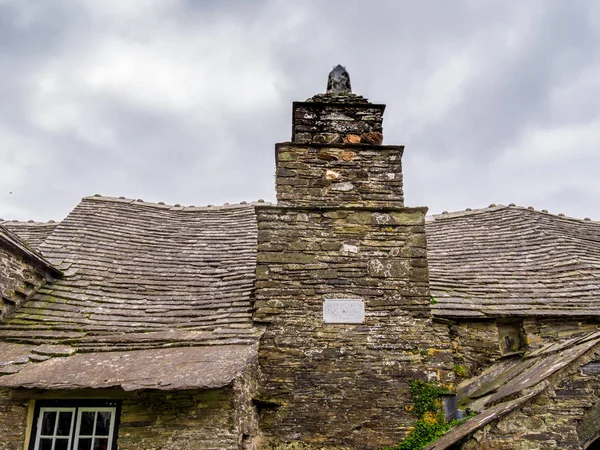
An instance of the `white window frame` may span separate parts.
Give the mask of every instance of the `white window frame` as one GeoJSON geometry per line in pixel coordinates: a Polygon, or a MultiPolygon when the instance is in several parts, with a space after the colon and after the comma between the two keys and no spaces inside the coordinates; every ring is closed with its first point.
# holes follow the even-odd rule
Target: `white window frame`
{"type": "Polygon", "coordinates": [[[118,406],[41,406],[38,411],[36,420],[37,428],[35,435],[34,450],[40,450],[41,439],[53,439],[52,450],[55,448],[57,426],[58,422],[58,414],[61,412],[72,412],[71,420],[70,431],[67,440],[63,435],[59,439],[68,441],[67,448],[70,450],[76,449],[79,443],[79,439],[92,438],[92,444],[95,438],[108,439],[108,450],[113,450],[115,427],[118,410],[118,406]],[[96,436],[97,413],[94,417],[93,431],[92,435],[80,435],[82,412],[111,412],[111,418],[108,435],[96,436]],[[52,435],[42,435],[42,422],[45,412],[56,412],[57,414],[52,435]]]}
{"type": "Polygon", "coordinates": [[[111,420],[109,428],[109,436],[101,436],[101,438],[108,438],[108,450],[112,449],[114,426],[116,414],[116,407],[78,407],[77,420],[75,431],[75,436],[74,449],[78,448],[79,439],[91,438],[93,442],[97,438],[95,434],[96,430],[97,414],[95,414],[94,419],[93,431],[92,435],[80,435],[81,419],[83,412],[92,412],[96,413],[101,412],[111,412],[111,420]]]}
{"type": "MultiPolygon", "coordinates": [[[[52,450],[54,450],[57,436],[56,435],[58,420],[60,412],[72,412],[70,430],[68,437],[68,441],[67,448],[71,450],[71,446],[73,434],[73,429],[75,425],[74,421],[76,414],[76,407],[41,407],[38,414],[37,425],[37,430],[34,450],[38,450],[40,445],[41,439],[45,438],[49,438],[53,439],[52,450]],[[56,412],[57,416],[55,420],[54,428],[52,436],[48,435],[41,435],[42,427],[42,422],[45,412],[56,412]]],[[[60,439],[63,440],[62,436],[60,439]]]]}

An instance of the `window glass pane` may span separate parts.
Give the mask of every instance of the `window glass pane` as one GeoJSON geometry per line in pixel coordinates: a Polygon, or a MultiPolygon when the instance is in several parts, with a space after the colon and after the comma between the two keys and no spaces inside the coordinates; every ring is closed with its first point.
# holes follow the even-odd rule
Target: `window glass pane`
{"type": "Polygon", "coordinates": [[[81,423],[79,429],[79,436],[93,436],[94,422],[95,412],[89,412],[85,411],[87,412],[82,412],[81,417],[81,423]]]}
{"type": "Polygon", "coordinates": [[[39,449],[42,450],[52,450],[52,439],[50,438],[48,439],[41,439],[39,449]]]}
{"type": "Polygon", "coordinates": [[[102,439],[98,439],[98,438],[94,440],[94,443],[93,450],[107,450],[108,448],[108,439],[104,438],[102,439]]]}
{"type": "Polygon", "coordinates": [[[110,431],[111,415],[111,411],[102,411],[97,413],[96,426],[95,436],[108,436],[110,431]]]}
{"type": "Polygon", "coordinates": [[[68,411],[63,411],[59,413],[58,425],[56,432],[56,436],[68,436],[71,431],[71,426],[72,412],[68,411]]]}
{"type": "Polygon", "coordinates": [[[54,429],[56,417],[57,413],[53,411],[45,411],[43,414],[42,424],[41,431],[41,435],[52,436],[54,435],[54,429]]]}
{"type": "Polygon", "coordinates": [[[57,438],[55,442],[55,445],[54,450],[68,450],[68,439],[66,438],[62,438],[64,439],[57,438]]]}
{"type": "Polygon", "coordinates": [[[83,439],[79,439],[78,443],[77,450],[91,450],[92,439],[90,438],[85,438],[83,439]]]}

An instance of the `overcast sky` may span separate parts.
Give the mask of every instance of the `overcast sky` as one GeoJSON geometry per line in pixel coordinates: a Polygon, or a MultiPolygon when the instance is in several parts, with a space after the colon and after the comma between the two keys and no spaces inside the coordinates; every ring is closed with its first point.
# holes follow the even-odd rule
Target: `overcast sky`
{"type": "Polygon", "coordinates": [[[327,74],[338,62],[348,68],[354,92],[387,106],[384,122],[384,144],[406,144],[404,164],[406,206],[429,206],[432,213],[512,203],[600,221],[600,2],[594,0],[484,1],[475,0],[405,1],[344,1],[72,0],[0,0],[0,218],[9,219],[60,220],[85,196],[97,193],[196,206],[263,199],[274,202],[274,143],[291,139],[291,103],[325,91],[327,74]]]}

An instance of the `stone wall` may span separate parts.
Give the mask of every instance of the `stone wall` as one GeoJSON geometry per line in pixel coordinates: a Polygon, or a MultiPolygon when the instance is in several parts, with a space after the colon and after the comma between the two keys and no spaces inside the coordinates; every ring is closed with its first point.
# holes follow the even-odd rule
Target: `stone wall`
{"type": "Polygon", "coordinates": [[[238,437],[232,389],[221,389],[203,392],[142,393],[137,397],[123,400],[119,429],[118,445],[120,450],[159,449],[165,450],[220,449],[238,449],[238,437]]]}
{"type": "Polygon", "coordinates": [[[366,99],[358,96],[350,96],[346,98],[342,96],[321,95],[319,101],[305,102],[294,102],[293,107],[293,124],[292,141],[300,143],[356,143],[381,144],[383,139],[382,132],[382,122],[385,106],[366,103],[366,99]],[[336,104],[331,102],[340,99],[347,101],[336,104]]]}
{"type": "Polygon", "coordinates": [[[260,441],[259,422],[259,413],[256,401],[260,387],[261,380],[262,376],[258,362],[255,360],[245,371],[242,375],[237,378],[232,385],[234,394],[233,400],[235,413],[234,418],[238,442],[238,448],[245,450],[254,450],[258,445],[260,441]]]}
{"type": "Polygon", "coordinates": [[[330,207],[308,209],[270,207],[257,207],[259,235],[255,321],[269,323],[260,345],[259,356],[265,380],[261,394],[263,409],[261,429],[267,439],[276,442],[301,441],[323,446],[365,448],[376,448],[400,442],[416,419],[411,412],[410,382],[415,379],[448,380],[453,377],[453,365],[447,327],[433,327],[430,317],[430,301],[424,227],[425,208],[379,209],[330,207]],[[364,300],[366,317],[363,324],[332,324],[323,322],[323,302],[325,298],[359,298],[364,300]]]}
{"type": "Polygon", "coordinates": [[[401,161],[404,146],[331,145],[283,143],[276,146],[276,158],[277,164],[276,179],[278,206],[315,206],[333,204],[349,206],[403,207],[403,185],[401,161]]]}
{"type": "Polygon", "coordinates": [[[249,449],[254,448],[258,435],[258,419],[257,412],[252,400],[256,393],[259,376],[258,366],[255,364],[249,368],[227,388],[207,391],[159,392],[142,392],[136,397],[123,400],[118,445],[120,450],[133,450],[154,448],[164,450],[235,449],[249,449]]]}
{"type": "Polygon", "coordinates": [[[535,348],[550,342],[558,342],[584,334],[591,332],[597,329],[600,322],[591,318],[567,319],[569,318],[531,318],[523,321],[523,327],[526,343],[529,348],[535,348]]]}
{"type": "Polygon", "coordinates": [[[523,449],[531,450],[555,448],[566,449],[582,449],[600,434],[600,361],[600,349],[596,348],[550,378],[550,386],[531,401],[504,417],[492,422],[474,434],[461,448],[468,450],[523,449]]]}
{"type": "Polygon", "coordinates": [[[463,376],[475,376],[499,358],[508,354],[526,350],[532,350],[548,343],[559,342],[596,330],[599,322],[593,319],[537,318],[501,320],[494,319],[454,321],[449,323],[450,337],[453,345],[456,368],[463,376]],[[510,336],[511,348],[507,350],[505,339],[510,336]]]}
{"type": "Polygon", "coordinates": [[[27,427],[27,417],[29,402],[25,400],[12,400],[10,397],[10,391],[6,389],[0,389],[0,450],[23,450],[27,427]]]}
{"type": "Polygon", "coordinates": [[[2,303],[0,313],[0,319],[9,314],[20,305],[41,286],[46,282],[46,270],[40,265],[34,264],[27,259],[20,255],[20,253],[4,246],[0,242],[0,294],[2,303]]]}
{"type": "Polygon", "coordinates": [[[449,326],[453,346],[456,369],[457,374],[463,377],[467,377],[479,374],[484,369],[490,365],[501,356],[499,344],[499,337],[498,328],[495,320],[489,320],[487,321],[467,321],[454,323],[449,326]]]}

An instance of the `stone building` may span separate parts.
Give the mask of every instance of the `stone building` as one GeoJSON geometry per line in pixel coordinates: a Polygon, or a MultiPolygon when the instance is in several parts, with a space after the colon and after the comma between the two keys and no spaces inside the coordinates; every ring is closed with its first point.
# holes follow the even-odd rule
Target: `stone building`
{"type": "Polygon", "coordinates": [[[396,445],[410,435],[418,420],[410,384],[418,380],[447,389],[443,404],[448,420],[468,409],[474,414],[433,443],[429,448],[501,449],[598,448],[600,401],[600,223],[574,219],[511,205],[426,217],[426,207],[405,207],[401,161],[404,147],[383,144],[383,107],[351,92],[349,75],[340,65],[330,75],[327,92],[293,104],[292,140],[275,146],[277,204],[257,203],[215,207],[173,206],[123,198],[85,197],[61,223],[0,222],[0,289],[2,300],[0,331],[0,450],[143,449],[295,449],[340,448],[373,449],[396,445]]]}

